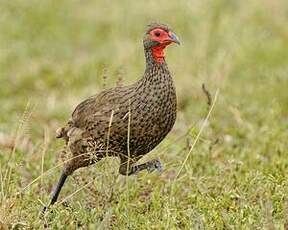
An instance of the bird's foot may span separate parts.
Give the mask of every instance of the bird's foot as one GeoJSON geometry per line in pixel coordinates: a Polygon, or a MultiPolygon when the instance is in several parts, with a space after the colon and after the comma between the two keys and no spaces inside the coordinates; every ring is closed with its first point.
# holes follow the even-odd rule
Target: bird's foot
{"type": "Polygon", "coordinates": [[[49,206],[43,206],[41,212],[41,214],[43,214],[47,211],[48,207],[49,206]]]}
{"type": "Polygon", "coordinates": [[[46,205],[42,207],[39,213],[39,218],[42,219],[46,213],[48,209],[48,205],[47,207],[46,205]]]}
{"type": "Polygon", "coordinates": [[[158,172],[158,173],[162,173],[163,172],[163,168],[161,163],[159,159],[154,159],[146,163],[147,165],[147,170],[149,173],[154,171],[155,170],[159,171],[158,172]]]}
{"type": "Polygon", "coordinates": [[[136,165],[131,166],[128,172],[127,170],[127,166],[123,164],[119,169],[119,173],[123,175],[128,175],[128,176],[137,174],[138,173],[143,170],[147,170],[149,173],[155,171],[153,170],[157,170],[160,174],[161,172],[162,174],[163,168],[160,161],[157,159],[153,159],[153,160],[146,162],[142,164],[136,165]]]}

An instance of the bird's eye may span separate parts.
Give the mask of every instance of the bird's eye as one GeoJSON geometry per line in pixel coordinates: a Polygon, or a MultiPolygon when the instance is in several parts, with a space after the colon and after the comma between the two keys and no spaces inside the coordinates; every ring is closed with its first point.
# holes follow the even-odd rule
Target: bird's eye
{"type": "Polygon", "coordinates": [[[155,32],[155,36],[158,37],[160,36],[160,32],[155,32]]]}

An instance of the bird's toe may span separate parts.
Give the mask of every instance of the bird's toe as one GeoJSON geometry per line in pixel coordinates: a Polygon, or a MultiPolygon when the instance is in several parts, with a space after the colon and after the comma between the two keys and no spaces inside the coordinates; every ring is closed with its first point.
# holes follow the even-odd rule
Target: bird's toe
{"type": "Polygon", "coordinates": [[[151,161],[150,161],[148,165],[147,166],[147,171],[150,172],[154,172],[152,171],[156,170],[160,173],[164,172],[163,171],[163,168],[161,163],[160,160],[156,159],[155,159],[151,161]]]}

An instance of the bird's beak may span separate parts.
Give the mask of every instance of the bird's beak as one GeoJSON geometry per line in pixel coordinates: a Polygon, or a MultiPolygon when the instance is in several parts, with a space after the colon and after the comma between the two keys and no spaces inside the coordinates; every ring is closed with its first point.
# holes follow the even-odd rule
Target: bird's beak
{"type": "Polygon", "coordinates": [[[170,41],[175,43],[179,45],[180,45],[180,41],[176,34],[172,32],[169,32],[169,35],[170,41]]]}

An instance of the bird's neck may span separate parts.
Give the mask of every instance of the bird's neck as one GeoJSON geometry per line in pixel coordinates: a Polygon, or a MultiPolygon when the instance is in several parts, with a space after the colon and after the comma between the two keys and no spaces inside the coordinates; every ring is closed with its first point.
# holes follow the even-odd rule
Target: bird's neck
{"type": "Polygon", "coordinates": [[[157,69],[162,72],[163,71],[165,71],[169,72],[165,59],[163,48],[156,47],[152,47],[154,48],[145,49],[146,67],[145,74],[146,72],[150,72],[153,70],[157,70],[157,69]]]}
{"type": "Polygon", "coordinates": [[[163,44],[164,45],[155,46],[151,48],[152,55],[156,63],[157,62],[159,64],[165,61],[164,59],[165,55],[164,50],[165,49],[167,45],[163,44]]]}
{"type": "Polygon", "coordinates": [[[160,64],[153,56],[153,54],[151,49],[148,50],[145,50],[146,63],[146,67],[143,78],[140,80],[142,85],[143,83],[148,86],[153,86],[151,85],[157,84],[160,82],[164,82],[164,83],[169,85],[173,85],[173,80],[165,60],[163,56],[163,60],[160,64]]]}

